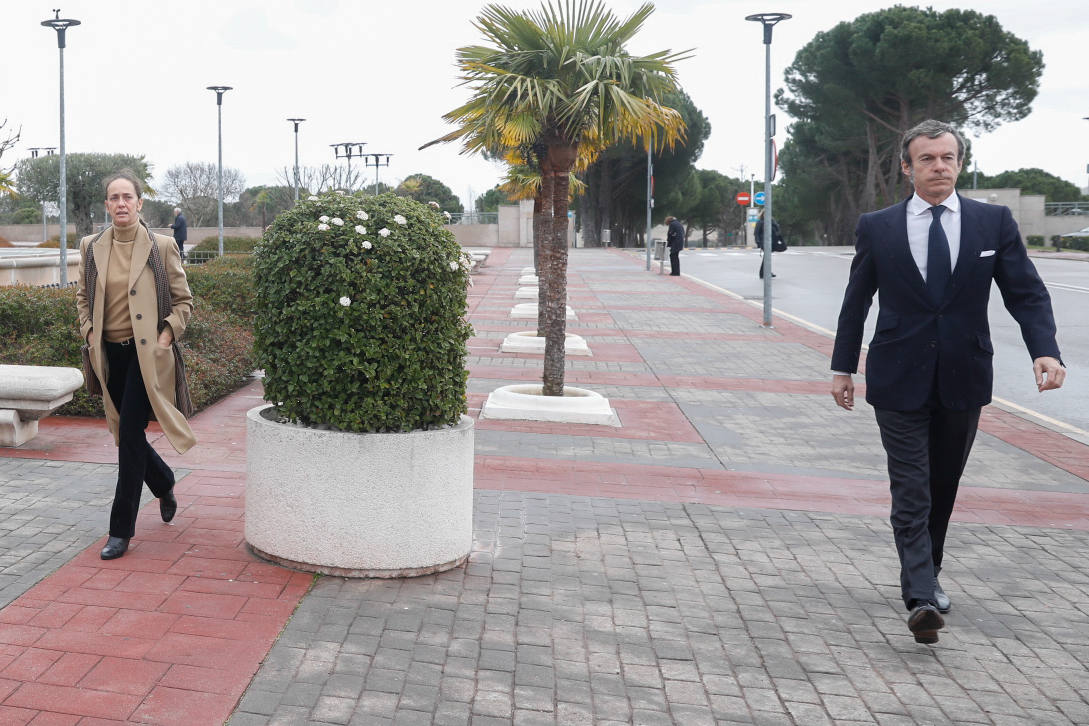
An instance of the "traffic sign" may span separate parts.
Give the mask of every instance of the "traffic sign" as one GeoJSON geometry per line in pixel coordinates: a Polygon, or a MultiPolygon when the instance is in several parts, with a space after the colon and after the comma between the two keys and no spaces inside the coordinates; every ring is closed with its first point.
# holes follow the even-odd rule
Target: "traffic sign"
{"type": "Polygon", "coordinates": [[[735,198],[738,204],[743,206],[747,206],[750,202],[750,194],[746,192],[738,192],[735,198]]]}
{"type": "Polygon", "coordinates": [[[756,205],[764,205],[766,200],[766,193],[762,191],[755,193],[753,200],[756,205]]]}

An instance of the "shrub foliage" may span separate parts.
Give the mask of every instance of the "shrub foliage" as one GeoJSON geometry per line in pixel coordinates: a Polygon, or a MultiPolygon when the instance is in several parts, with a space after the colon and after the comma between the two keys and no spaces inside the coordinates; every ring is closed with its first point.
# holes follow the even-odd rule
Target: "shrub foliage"
{"type": "Polygon", "coordinates": [[[466,410],[466,343],[473,331],[464,318],[466,312],[467,260],[438,213],[418,202],[389,194],[365,197],[330,193],[301,203],[277,218],[256,250],[257,313],[255,323],[255,349],[258,366],[265,369],[265,398],[276,405],[281,416],[302,424],[358,432],[383,432],[418,430],[454,424],[466,410]]]}

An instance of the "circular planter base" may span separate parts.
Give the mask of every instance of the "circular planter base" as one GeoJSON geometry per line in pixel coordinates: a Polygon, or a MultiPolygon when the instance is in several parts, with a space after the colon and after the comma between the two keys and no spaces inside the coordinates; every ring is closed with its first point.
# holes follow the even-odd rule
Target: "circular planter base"
{"type": "Polygon", "coordinates": [[[607,398],[593,391],[571,386],[564,386],[564,396],[543,396],[541,384],[516,384],[500,387],[491,393],[482,408],[480,417],[486,419],[508,419],[550,422],[597,424],[617,427],[622,426],[619,418],[611,407],[607,398]]]}
{"type": "Polygon", "coordinates": [[[300,562],[277,556],[263,551],[251,544],[247,543],[251,552],[258,557],[275,564],[295,570],[333,576],[359,578],[390,579],[422,576],[443,572],[460,567],[469,559],[467,554],[445,563],[425,567],[392,569],[357,569],[318,565],[310,563],[300,562]]]}
{"type": "MultiPolygon", "coordinates": [[[[538,303],[519,303],[514,305],[510,314],[511,319],[538,319],[538,303]]],[[[570,306],[566,306],[566,320],[578,320],[577,316],[574,311],[570,306]]]]}
{"type": "MultiPolygon", "coordinates": [[[[504,340],[500,348],[500,352],[517,353],[543,354],[545,349],[545,339],[537,336],[536,331],[520,331],[509,334],[504,340]]],[[[568,333],[565,337],[565,354],[570,355],[590,356],[592,353],[583,337],[568,333]]]]}

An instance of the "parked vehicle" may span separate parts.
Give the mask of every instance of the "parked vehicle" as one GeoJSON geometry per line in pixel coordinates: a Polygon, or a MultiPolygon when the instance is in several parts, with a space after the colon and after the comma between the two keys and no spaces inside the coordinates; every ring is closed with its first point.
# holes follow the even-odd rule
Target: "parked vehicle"
{"type": "Polygon", "coordinates": [[[1089,238],[1089,226],[1078,231],[1062,234],[1061,237],[1066,238],[1089,238]]]}

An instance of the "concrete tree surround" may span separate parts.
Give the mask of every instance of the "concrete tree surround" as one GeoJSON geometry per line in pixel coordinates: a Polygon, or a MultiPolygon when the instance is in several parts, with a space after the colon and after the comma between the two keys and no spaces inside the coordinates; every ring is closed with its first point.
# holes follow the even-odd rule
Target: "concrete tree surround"
{"type": "Polygon", "coordinates": [[[543,396],[541,384],[517,384],[500,387],[491,393],[481,410],[480,418],[525,420],[551,422],[597,424],[617,427],[621,425],[619,418],[609,404],[608,399],[596,392],[571,386],[565,386],[563,396],[543,396]]]}
{"type": "MultiPolygon", "coordinates": [[[[517,353],[544,354],[545,349],[545,338],[537,336],[537,331],[518,331],[507,335],[500,347],[500,352],[517,353]]],[[[567,333],[565,337],[565,353],[569,355],[580,355],[588,356],[593,355],[584,337],[575,334],[567,333]]]]}
{"type": "Polygon", "coordinates": [[[388,578],[428,574],[454,568],[465,562],[472,545],[474,422],[464,415],[457,425],[433,431],[362,434],[317,429],[274,421],[268,404],[247,411],[246,541],[257,554],[285,566],[331,575],[388,578]]]}

